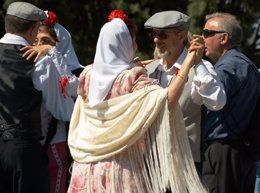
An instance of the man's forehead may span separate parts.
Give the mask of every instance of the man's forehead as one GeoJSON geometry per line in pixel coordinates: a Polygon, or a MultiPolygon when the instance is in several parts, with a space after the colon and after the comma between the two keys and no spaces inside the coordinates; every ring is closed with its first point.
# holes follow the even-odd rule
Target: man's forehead
{"type": "Polygon", "coordinates": [[[177,28],[173,28],[161,29],[153,28],[152,31],[157,32],[167,32],[165,33],[170,32],[172,32],[181,31],[177,28]]]}

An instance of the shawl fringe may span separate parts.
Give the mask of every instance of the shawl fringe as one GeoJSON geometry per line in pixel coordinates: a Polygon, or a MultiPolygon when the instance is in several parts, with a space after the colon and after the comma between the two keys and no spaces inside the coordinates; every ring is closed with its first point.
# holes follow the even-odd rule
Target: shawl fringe
{"type": "MultiPolygon", "coordinates": [[[[120,108],[124,110],[129,109],[126,113],[126,118],[123,114],[124,124],[123,126],[124,132],[116,134],[116,139],[110,136],[102,134],[113,130],[112,124],[101,133],[94,133],[92,137],[102,136],[102,140],[95,144],[96,141],[91,138],[86,138],[77,130],[88,130],[91,125],[87,120],[91,114],[86,115],[82,108],[87,109],[77,102],[73,114],[69,134],[69,145],[71,153],[75,161],[88,164],[86,183],[86,193],[90,193],[92,189],[91,178],[91,170],[92,164],[97,165],[105,161],[109,161],[112,164],[108,174],[110,184],[109,189],[103,190],[102,181],[100,177],[100,189],[96,192],[113,193],[125,193],[124,184],[125,179],[122,176],[122,171],[126,167],[131,172],[134,179],[137,192],[144,193],[163,193],[168,188],[177,193],[205,193],[207,192],[200,180],[195,167],[190,148],[182,114],[178,104],[173,113],[169,113],[167,99],[167,90],[152,86],[151,88],[135,92],[135,94],[124,97],[114,101],[110,101],[107,109],[113,108],[113,104],[119,112],[124,114],[120,108]],[[124,160],[129,160],[131,166],[124,166],[124,160]],[[132,121],[136,121],[136,115],[139,120],[134,126],[132,121]],[[117,106],[123,100],[123,106],[117,106]],[[84,124],[79,124],[84,118],[84,124]],[[85,139],[89,143],[82,143],[85,139]],[[109,144],[111,148],[104,148],[109,144]],[[142,117],[139,113],[146,114],[142,117]],[[141,107],[138,111],[134,110],[141,107]],[[130,113],[134,113],[133,117],[130,113]],[[125,109],[122,107],[126,105],[125,109]],[[128,137],[125,137],[126,133],[128,137]]],[[[110,118],[104,119],[104,113],[102,113],[102,118],[98,121],[102,121],[103,126],[107,126],[105,122],[110,118]]],[[[113,113],[118,112],[113,109],[113,113]]],[[[99,123],[95,126],[100,127],[99,123]]]]}

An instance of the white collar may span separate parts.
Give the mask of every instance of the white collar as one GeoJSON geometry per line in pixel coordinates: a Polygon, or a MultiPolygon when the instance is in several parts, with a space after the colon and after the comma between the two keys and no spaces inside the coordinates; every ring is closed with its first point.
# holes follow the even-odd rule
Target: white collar
{"type": "Polygon", "coordinates": [[[26,46],[30,44],[22,37],[21,36],[9,33],[7,33],[0,39],[0,43],[11,44],[20,45],[22,45],[26,46]]]}
{"type": "Polygon", "coordinates": [[[163,58],[160,59],[158,69],[161,71],[172,71],[173,68],[181,69],[181,66],[185,59],[188,52],[187,48],[185,46],[181,54],[178,58],[176,62],[174,63],[170,69],[165,70],[164,66],[163,65],[163,58]]]}

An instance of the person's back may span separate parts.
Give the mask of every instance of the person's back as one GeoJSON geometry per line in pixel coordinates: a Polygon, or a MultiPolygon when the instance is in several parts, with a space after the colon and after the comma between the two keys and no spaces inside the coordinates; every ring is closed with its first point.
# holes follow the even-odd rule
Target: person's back
{"type": "Polygon", "coordinates": [[[2,116],[1,119],[2,125],[12,125],[23,126],[26,137],[28,133],[32,138],[37,139],[40,137],[39,122],[39,106],[41,99],[41,93],[34,89],[31,77],[34,66],[34,62],[24,60],[19,50],[23,46],[17,45],[7,44],[0,43],[0,61],[1,67],[0,71],[1,75],[1,86],[0,91],[1,99],[0,103],[1,107],[0,111],[2,116]]]}
{"type": "MultiPolygon", "coordinates": [[[[98,40],[93,66],[89,66],[81,73],[79,83],[79,95],[76,101],[71,121],[68,140],[69,147],[74,161],[70,186],[68,192],[115,192],[120,193],[131,192],[144,192],[162,192],[168,184],[175,192],[206,192],[200,182],[194,166],[179,107],[177,102],[185,82],[188,72],[194,61],[199,60],[192,51],[196,46],[192,45],[178,77],[165,89],[160,87],[157,80],[148,78],[144,68],[135,66],[133,59],[137,48],[135,40],[135,31],[123,12],[115,10],[110,15],[111,20],[102,27],[98,40]],[[170,120],[169,111],[175,111],[175,115],[170,120]],[[112,18],[118,15],[122,17],[112,18]]],[[[198,56],[202,55],[204,47],[202,36],[195,40],[199,45],[198,56]]]]}
{"type": "Polygon", "coordinates": [[[36,35],[40,21],[45,19],[43,11],[31,4],[22,2],[17,2],[12,4],[8,7],[5,22],[6,34],[0,41],[0,71],[1,75],[0,80],[1,84],[0,89],[0,163],[0,193],[7,193],[14,192],[25,193],[37,191],[37,192],[48,193],[49,189],[47,169],[43,153],[39,141],[41,134],[40,115],[41,93],[34,88],[32,80],[32,73],[34,69],[34,62],[23,59],[20,49],[24,46],[32,43],[36,35]]]}

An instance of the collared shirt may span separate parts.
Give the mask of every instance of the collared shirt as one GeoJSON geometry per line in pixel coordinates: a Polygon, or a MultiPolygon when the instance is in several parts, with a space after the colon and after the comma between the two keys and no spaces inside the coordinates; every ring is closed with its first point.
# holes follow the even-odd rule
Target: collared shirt
{"type": "MultiPolygon", "coordinates": [[[[191,148],[193,156],[195,162],[200,162],[200,147],[201,125],[201,105],[204,104],[210,109],[217,110],[221,108],[225,105],[226,101],[226,96],[223,85],[218,78],[211,63],[204,60],[198,64],[191,69],[190,68],[189,77],[186,83],[182,94],[179,100],[179,103],[181,107],[185,124],[186,130],[188,135],[191,148]]],[[[177,70],[181,68],[182,63],[183,63],[188,52],[186,47],[183,51],[177,60],[172,66],[171,68],[166,70],[163,65],[163,59],[157,60],[152,63],[147,65],[147,70],[150,77],[158,79],[162,87],[167,87],[169,84],[172,78],[174,78],[177,70]]]]}
{"type": "Polygon", "coordinates": [[[8,33],[7,33],[0,39],[0,43],[9,44],[22,45],[26,46],[30,44],[22,37],[14,34],[8,33]]]}
{"type": "MultiPolygon", "coordinates": [[[[223,84],[222,84],[217,75],[211,63],[207,61],[203,60],[203,61],[196,65],[192,70],[194,70],[194,77],[188,77],[193,79],[191,87],[191,93],[192,99],[194,103],[200,105],[204,104],[208,108],[212,110],[219,110],[225,105],[226,101],[226,96],[223,84]]],[[[174,76],[175,78],[176,71],[181,68],[181,65],[184,61],[188,51],[185,47],[183,51],[177,60],[172,66],[172,67],[166,70],[162,64],[163,63],[163,59],[158,60],[156,65],[156,61],[150,64],[158,67],[149,67],[150,63],[148,66],[148,74],[150,74],[150,77],[159,79],[159,81],[162,87],[167,87],[174,76]],[[152,68],[155,69],[152,73],[152,68]]]]}
{"type": "MultiPolygon", "coordinates": [[[[42,58],[39,62],[35,64],[35,68],[32,77],[33,84],[35,89],[42,91],[43,100],[47,109],[51,114],[55,116],[56,119],[65,121],[69,121],[71,116],[74,104],[74,99],[77,95],[77,91],[78,79],[74,76],[73,76],[71,72],[66,70],[66,62],[58,51],[54,48],[50,50],[48,55],[42,58]],[[61,93],[61,86],[59,81],[61,80],[62,76],[68,76],[70,77],[66,86],[66,98],[61,93]]],[[[26,46],[30,44],[22,37],[11,33],[7,33],[0,39],[0,43],[20,45],[26,46]]]]}
{"type": "MultiPolygon", "coordinates": [[[[187,49],[185,49],[181,54],[177,60],[169,69],[165,69],[164,65],[163,64],[163,59],[161,59],[160,58],[159,63],[155,64],[157,65],[157,67],[156,71],[161,72],[157,74],[159,76],[154,77],[152,74],[151,77],[159,79],[161,86],[165,88],[166,87],[168,86],[175,73],[181,68],[181,65],[185,58],[187,53],[187,49]]],[[[150,69],[150,65],[147,66],[148,74],[152,73],[150,69]]]]}

